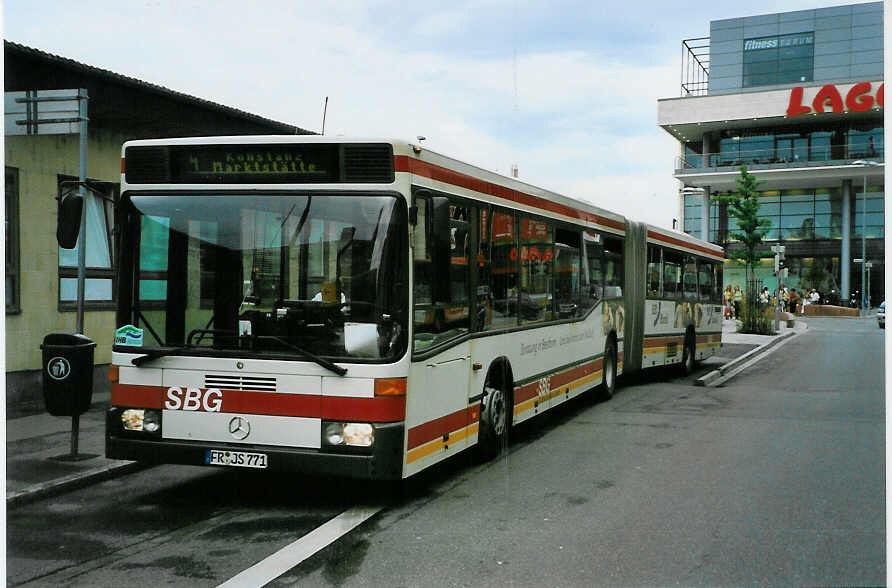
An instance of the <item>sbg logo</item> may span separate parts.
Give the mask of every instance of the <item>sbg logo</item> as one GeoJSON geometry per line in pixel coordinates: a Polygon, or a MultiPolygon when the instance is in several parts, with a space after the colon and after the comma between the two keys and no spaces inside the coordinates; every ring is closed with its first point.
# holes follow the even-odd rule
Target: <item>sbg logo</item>
{"type": "Polygon", "coordinates": [[[170,410],[201,411],[212,412],[220,412],[222,404],[223,395],[221,390],[214,388],[208,389],[203,392],[197,388],[187,388],[184,390],[178,387],[170,387],[167,392],[164,408],[170,410]]]}

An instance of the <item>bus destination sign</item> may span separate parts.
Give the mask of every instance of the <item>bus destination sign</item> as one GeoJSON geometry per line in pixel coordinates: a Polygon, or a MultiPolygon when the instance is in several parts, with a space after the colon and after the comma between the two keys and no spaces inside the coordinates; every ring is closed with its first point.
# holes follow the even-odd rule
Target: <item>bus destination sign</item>
{"type": "Polygon", "coordinates": [[[171,149],[171,170],[174,181],[186,183],[235,183],[246,182],[269,183],[323,183],[336,181],[338,177],[338,145],[318,145],[294,144],[268,145],[182,146],[171,149]]]}

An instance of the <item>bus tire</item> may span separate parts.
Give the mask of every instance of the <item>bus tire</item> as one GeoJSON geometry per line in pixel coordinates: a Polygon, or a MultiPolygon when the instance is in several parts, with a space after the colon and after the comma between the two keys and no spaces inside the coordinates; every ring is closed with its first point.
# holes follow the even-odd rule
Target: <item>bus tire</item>
{"type": "Polygon", "coordinates": [[[477,449],[478,458],[482,461],[488,461],[500,455],[507,450],[508,440],[508,432],[510,425],[510,417],[509,413],[511,405],[503,383],[495,382],[488,377],[484,389],[484,397],[482,401],[477,449]]]}
{"type": "Polygon", "coordinates": [[[696,354],[695,337],[693,331],[689,331],[686,333],[681,366],[681,372],[683,376],[688,376],[692,374],[694,370],[696,361],[696,354]]]}
{"type": "Polygon", "coordinates": [[[602,366],[602,383],[598,386],[596,396],[597,400],[604,401],[611,399],[615,393],[616,389],[617,369],[617,346],[614,338],[610,337],[605,348],[602,366]]]}

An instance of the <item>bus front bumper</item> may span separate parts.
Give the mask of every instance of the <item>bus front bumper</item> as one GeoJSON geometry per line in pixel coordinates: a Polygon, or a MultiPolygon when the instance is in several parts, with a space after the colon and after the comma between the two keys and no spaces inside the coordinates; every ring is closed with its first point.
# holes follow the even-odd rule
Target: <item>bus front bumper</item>
{"type": "Polygon", "coordinates": [[[106,433],[106,458],[136,461],[149,464],[177,464],[205,466],[209,450],[218,450],[266,454],[268,471],[280,471],[360,479],[385,480],[401,479],[402,475],[404,428],[403,423],[375,425],[375,443],[370,453],[248,445],[209,442],[143,438],[125,434],[106,433]]]}

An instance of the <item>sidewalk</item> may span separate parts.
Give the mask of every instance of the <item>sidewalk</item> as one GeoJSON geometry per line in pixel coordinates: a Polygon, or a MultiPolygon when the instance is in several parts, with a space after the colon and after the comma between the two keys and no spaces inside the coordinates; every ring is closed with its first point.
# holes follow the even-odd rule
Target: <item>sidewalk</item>
{"type": "Polygon", "coordinates": [[[776,346],[781,344],[793,336],[805,332],[808,328],[807,323],[801,315],[796,315],[794,325],[788,328],[785,321],[779,321],[778,333],[774,335],[758,335],[737,333],[738,321],[724,319],[722,337],[723,349],[714,357],[706,359],[702,363],[713,370],[694,381],[697,386],[716,386],[726,381],[759,359],[776,346]]]}
{"type": "Polygon", "coordinates": [[[109,402],[109,395],[94,395],[92,407],[80,417],[77,459],[71,460],[71,441],[72,419],[68,417],[57,417],[44,413],[6,420],[6,493],[7,507],[25,503],[138,469],[139,465],[134,462],[111,460],[104,457],[105,412],[109,402]]]}
{"type": "MultiPolygon", "coordinates": [[[[109,394],[95,394],[90,410],[80,417],[80,429],[78,439],[78,460],[71,460],[71,417],[55,417],[43,412],[39,414],[6,420],[7,449],[6,454],[7,482],[6,491],[7,507],[26,503],[140,469],[140,465],[134,462],[105,459],[104,454],[105,414],[109,403],[109,394]]],[[[743,360],[776,341],[808,328],[797,318],[796,327],[791,329],[782,324],[780,333],[776,336],[744,335],[736,332],[736,321],[726,320],[723,325],[724,352],[703,362],[706,366],[718,368],[743,360]]]]}

